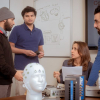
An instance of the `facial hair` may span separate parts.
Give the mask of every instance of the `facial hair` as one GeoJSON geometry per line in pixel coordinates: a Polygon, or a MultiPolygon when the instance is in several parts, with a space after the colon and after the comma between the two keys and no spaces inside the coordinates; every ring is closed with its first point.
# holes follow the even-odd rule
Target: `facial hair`
{"type": "Polygon", "coordinates": [[[100,35],[100,29],[99,28],[95,28],[98,30],[98,34],[100,35]]]}
{"type": "Polygon", "coordinates": [[[99,36],[100,35],[100,31],[98,31],[99,36]]]}
{"type": "Polygon", "coordinates": [[[27,23],[26,21],[26,25],[30,25],[29,26],[34,24],[32,23],[27,23]]]}
{"type": "Polygon", "coordinates": [[[8,21],[6,21],[4,25],[5,29],[5,31],[11,31],[12,27],[10,25],[8,21]]]}

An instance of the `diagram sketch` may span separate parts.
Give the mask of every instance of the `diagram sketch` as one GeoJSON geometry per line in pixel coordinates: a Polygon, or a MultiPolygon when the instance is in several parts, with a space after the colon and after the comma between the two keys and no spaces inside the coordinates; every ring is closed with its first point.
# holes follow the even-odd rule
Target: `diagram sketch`
{"type": "Polygon", "coordinates": [[[49,13],[48,15],[47,11],[42,11],[40,17],[41,15],[41,19],[44,21],[48,21],[49,19],[49,13]]]}
{"type": "Polygon", "coordinates": [[[58,26],[60,30],[63,30],[65,26],[63,22],[61,22],[63,21],[59,22],[58,26]]]}
{"type": "Polygon", "coordinates": [[[53,15],[58,16],[60,9],[59,11],[59,7],[56,8],[56,7],[52,9],[51,8],[50,14],[53,15]]]}
{"type": "Polygon", "coordinates": [[[44,48],[46,52],[46,55],[52,56],[53,55],[59,56],[59,54],[47,52],[46,50],[53,48],[55,52],[57,48],[58,49],[62,51],[64,51],[61,55],[66,56],[66,55],[70,55],[70,26],[71,22],[70,5],[70,0],[62,0],[64,1],[60,0],[34,0],[34,4],[37,11],[37,14],[35,23],[36,27],[40,28],[41,29],[43,33],[44,43],[44,48]],[[65,46],[66,44],[68,48],[69,47],[69,50],[67,50],[66,51],[67,47],[65,50],[61,49],[63,50],[60,49],[66,47],[65,46]],[[44,2],[46,3],[41,3],[44,2]],[[67,51],[67,53],[65,52],[67,51]]]}
{"type": "Polygon", "coordinates": [[[44,42],[47,46],[48,44],[51,45],[49,44],[54,45],[59,45],[60,43],[60,38],[59,34],[52,34],[52,31],[45,31],[44,33],[43,31],[44,42]]]}

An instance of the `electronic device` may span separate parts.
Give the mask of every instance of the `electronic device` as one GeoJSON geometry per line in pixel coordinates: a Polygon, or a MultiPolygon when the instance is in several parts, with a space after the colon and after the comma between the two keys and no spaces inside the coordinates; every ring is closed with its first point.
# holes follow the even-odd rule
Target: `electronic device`
{"type": "Polygon", "coordinates": [[[54,97],[56,98],[49,97],[45,97],[41,100],[62,100],[60,98],[54,97]]]}
{"type": "Polygon", "coordinates": [[[72,75],[68,75],[70,76],[65,77],[65,86],[60,84],[56,87],[52,86],[47,86],[45,90],[44,89],[45,94],[49,97],[53,97],[51,98],[56,97],[65,97],[65,100],[84,100],[85,98],[85,77],[83,76],[77,75],[79,76],[72,75]]]}
{"type": "Polygon", "coordinates": [[[96,86],[86,86],[86,96],[93,97],[100,97],[100,87],[96,86]]]}
{"type": "Polygon", "coordinates": [[[38,51],[34,52],[38,55],[41,53],[38,51]]]}
{"type": "Polygon", "coordinates": [[[44,91],[47,97],[48,96],[53,98],[58,97],[65,97],[65,88],[57,88],[53,86],[47,86],[45,90],[44,91]]]}
{"type": "Polygon", "coordinates": [[[84,76],[76,75],[78,76],[73,75],[69,75],[65,77],[65,100],[85,100],[85,77],[84,76]]]}

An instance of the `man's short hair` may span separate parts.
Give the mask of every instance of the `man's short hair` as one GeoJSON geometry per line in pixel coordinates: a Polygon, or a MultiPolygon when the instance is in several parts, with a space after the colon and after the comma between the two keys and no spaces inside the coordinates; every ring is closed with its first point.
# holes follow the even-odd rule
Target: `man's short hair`
{"type": "Polygon", "coordinates": [[[34,12],[35,17],[37,14],[36,10],[35,9],[35,8],[28,6],[24,8],[21,13],[22,17],[24,17],[25,13],[32,12],[34,12]]]}
{"type": "Polygon", "coordinates": [[[100,5],[98,5],[94,12],[94,15],[98,13],[100,13],[100,5]]]}

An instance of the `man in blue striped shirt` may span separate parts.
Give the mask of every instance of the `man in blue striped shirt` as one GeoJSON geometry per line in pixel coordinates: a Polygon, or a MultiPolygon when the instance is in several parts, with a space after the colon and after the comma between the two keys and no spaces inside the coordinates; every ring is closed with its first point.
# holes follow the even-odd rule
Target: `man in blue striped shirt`
{"type": "MultiPolygon", "coordinates": [[[[93,86],[98,78],[98,74],[100,69],[100,38],[99,36],[98,45],[98,53],[95,60],[92,68],[91,73],[89,77],[87,85],[92,86],[93,86]]],[[[94,26],[97,30],[99,35],[100,35],[100,5],[95,9],[94,14],[94,26]]]]}

